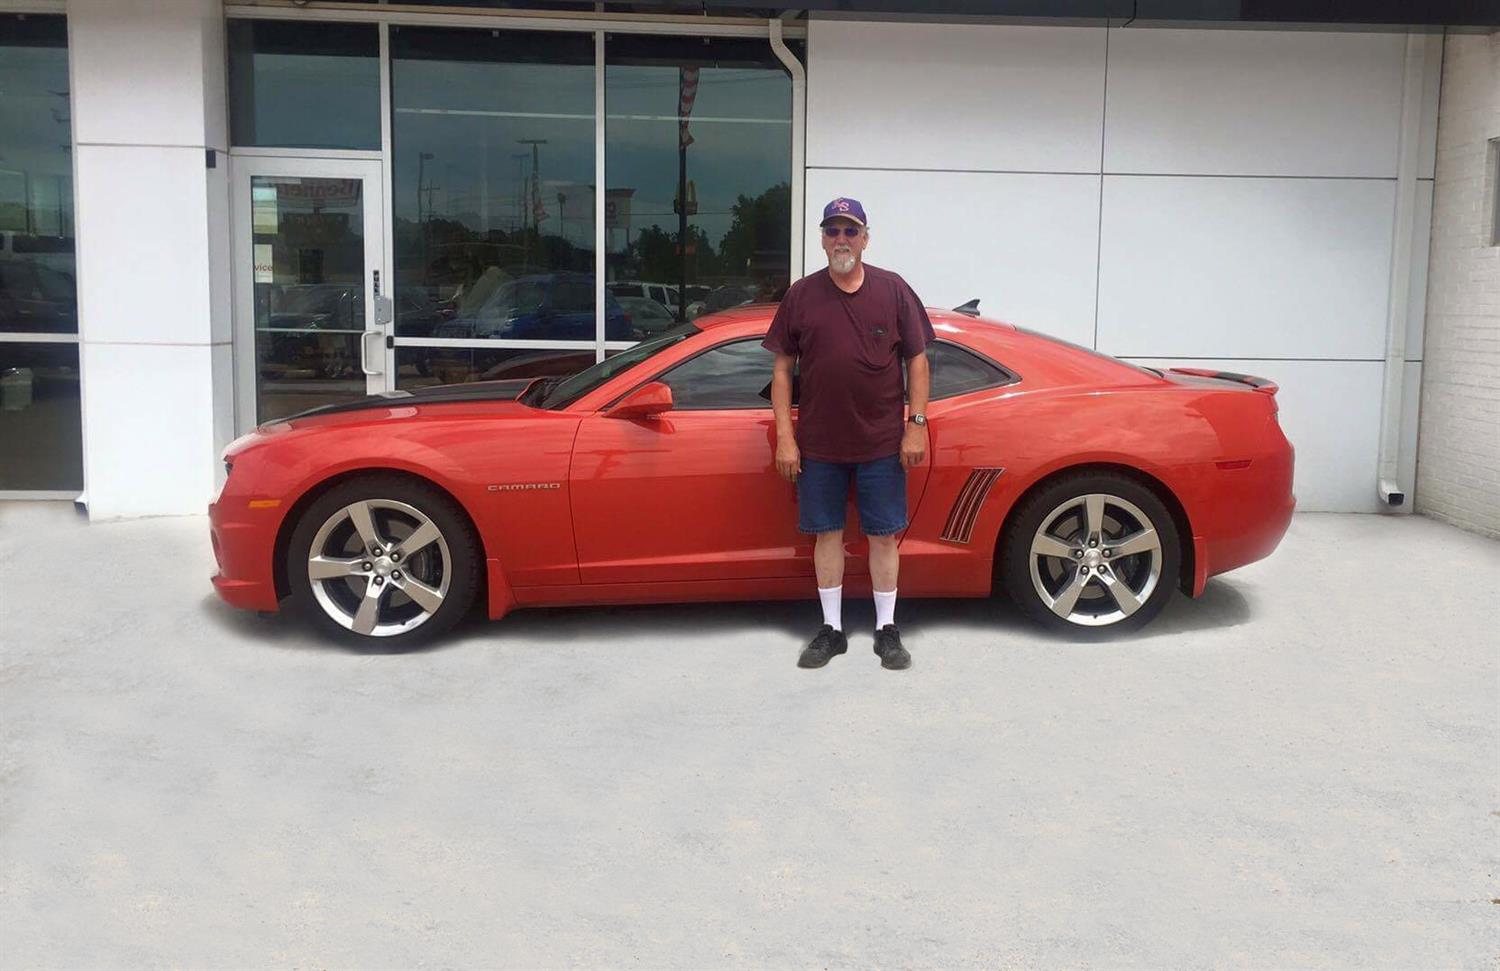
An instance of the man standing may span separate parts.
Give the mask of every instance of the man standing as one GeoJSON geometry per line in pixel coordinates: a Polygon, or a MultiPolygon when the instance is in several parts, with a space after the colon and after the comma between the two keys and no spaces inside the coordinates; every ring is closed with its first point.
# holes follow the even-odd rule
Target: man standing
{"type": "Polygon", "coordinates": [[[927,449],[926,408],[930,376],[924,350],[935,334],[921,302],[900,275],[862,263],[869,236],[866,214],[858,201],[839,197],[824,207],[822,242],[829,266],[792,284],[780,304],[763,345],[775,354],[771,399],[776,421],[776,468],[797,487],[800,532],[816,534],[814,561],[825,623],[799,657],[799,667],[817,668],[848,649],[841,621],[845,509],[851,479],[854,484],[861,529],[867,538],[876,612],[875,652],[887,669],[904,669],[912,663],[894,622],[898,572],[897,534],[907,526],[905,469],[923,462],[927,449]],[[794,432],[791,413],[794,366],[800,366],[799,419],[794,432]],[[908,387],[903,388],[902,360],[907,361],[908,387]],[[906,396],[910,404],[910,419],[904,416],[906,396]]]}

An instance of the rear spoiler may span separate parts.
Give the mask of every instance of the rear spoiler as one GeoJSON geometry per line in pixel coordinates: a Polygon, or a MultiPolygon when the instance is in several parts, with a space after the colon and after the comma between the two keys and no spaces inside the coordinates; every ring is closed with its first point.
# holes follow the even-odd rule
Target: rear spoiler
{"type": "Polygon", "coordinates": [[[1280,388],[1276,383],[1264,378],[1231,372],[1194,368],[1170,368],[1170,372],[1200,377],[1212,378],[1231,381],[1249,386],[1256,391],[1274,396],[1280,388]]]}

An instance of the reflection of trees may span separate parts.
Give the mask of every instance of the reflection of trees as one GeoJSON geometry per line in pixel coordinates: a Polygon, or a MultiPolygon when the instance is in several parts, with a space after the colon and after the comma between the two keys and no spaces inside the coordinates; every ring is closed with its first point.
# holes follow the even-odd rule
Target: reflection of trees
{"type": "Polygon", "coordinates": [[[790,186],[786,183],[779,183],[754,198],[741,194],[733,207],[733,221],[718,247],[725,272],[733,276],[758,278],[772,274],[781,275],[786,271],[790,246],[790,186]]]}
{"type": "MultiPolygon", "coordinates": [[[[672,282],[678,279],[680,265],[684,258],[678,254],[677,234],[654,225],[643,228],[626,251],[627,267],[633,267],[629,275],[650,281],[672,282]]],[[[693,251],[687,256],[688,280],[689,285],[714,276],[721,272],[718,258],[706,234],[700,227],[689,225],[687,235],[689,249],[693,251]]]]}
{"type": "Polygon", "coordinates": [[[456,289],[470,286],[493,266],[507,278],[542,272],[568,271],[593,272],[593,250],[580,248],[562,236],[540,232],[533,228],[482,232],[461,221],[434,215],[420,223],[400,217],[395,218],[394,237],[399,286],[423,286],[438,299],[448,299],[456,289]]]}
{"type": "MultiPolygon", "coordinates": [[[[702,227],[690,224],[687,231],[687,256],[680,252],[676,230],[653,225],[642,227],[621,253],[610,255],[614,278],[673,283],[685,258],[689,284],[717,285],[731,282],[786,283],[790,236],[790,187],[784,181],[755,196],[740,195],[732,208],[732,223],[716,248],[702,227]]],[[[394,229],[399,285],[424,287],[438,300],[448,299],[458,287],[466,289],[493,266],[509,278],[540,272],[573,271],[593,273],[594,251],[579,247],[565,237],[528,228],[482,232],[457,219],[434,215],[420,223],[397,216],[394,229]]]]}

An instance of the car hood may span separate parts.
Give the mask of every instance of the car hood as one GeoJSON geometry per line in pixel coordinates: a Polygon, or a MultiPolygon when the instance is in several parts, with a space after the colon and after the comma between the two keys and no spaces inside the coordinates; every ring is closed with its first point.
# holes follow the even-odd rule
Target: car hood
{"type": "Polygon", "coordinates": [[[536,378],[522,378],[435,386],[406,390],[394,390],[366,396],[362,399],[317,407],[279,419],[278,422],[290,422],[302,419],[344,413],[441,403],[515,400],[536,378]]]}

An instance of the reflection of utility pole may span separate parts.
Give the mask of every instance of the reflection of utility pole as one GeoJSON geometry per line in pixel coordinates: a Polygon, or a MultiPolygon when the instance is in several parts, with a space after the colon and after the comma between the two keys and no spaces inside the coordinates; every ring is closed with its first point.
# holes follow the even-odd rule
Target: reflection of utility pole
{"type": "Polygon", "coordinates": [[[677,308],[677,319],[679,323],[686,321],[686,297],[688,254],[687,145],[686,139],[679,137],[678,207],[679,219],[679,231],[678,235],[680,255],[678,266],[679,286],[677,308]]]}
{"type": "Polygon", "coordinates": [[[532,229],[540,233],[539,218],[536,210],[540,205],[539,145],[548,143],[546,139],[517,139],[518,143],[531,145],[533,161],[531,183],[531,189],[529,202],[532,208],[532,229]]]}
{"type": "MultiPolygon", "coordinates": [[[[522,213],[524,192],[524,160],[528,157],[526,152],[512,154],[512,159],[516,161],[517,171],[514,189],[514,207],[511,225],[511,232],[515,233],[518,228],[516,216],[522,213]]],[[[521,216],[521,224],[524,224],[524,216],[521,216]]]]}
{"type": "Polygon", "coordinates": [[[432,152],[419,152],[419,159],[417,189],[417,220],[425,243],[428,234],[426,222],[423,212],[423,196],[425,176],[425,161],[435,158],[432,152]]]}

